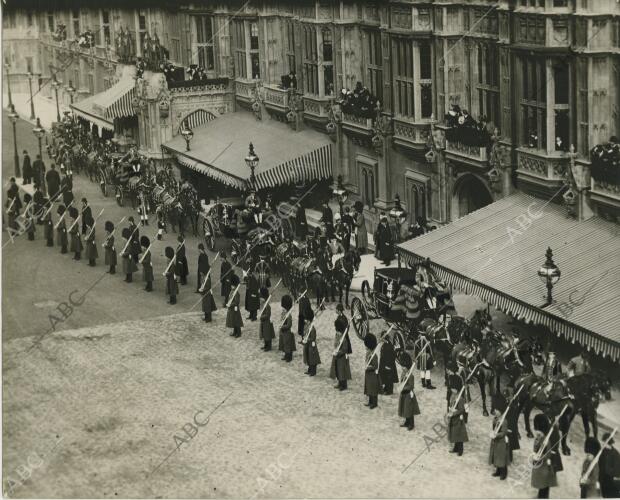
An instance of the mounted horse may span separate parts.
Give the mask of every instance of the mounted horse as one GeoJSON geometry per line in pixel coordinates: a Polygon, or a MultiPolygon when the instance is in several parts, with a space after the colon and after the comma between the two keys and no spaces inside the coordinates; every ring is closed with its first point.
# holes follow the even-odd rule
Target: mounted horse
{"type": "Polygon", "coordinates": [[[196,189],[187,182],[180,186],[178,194],[178,199],[180,206],[179,221],[180,219],[181,232],[183,232],[185,218],[189,218],[193,235],[198,237],[198,223],[199,215],[201,212],[201,207],[196,189]]]}

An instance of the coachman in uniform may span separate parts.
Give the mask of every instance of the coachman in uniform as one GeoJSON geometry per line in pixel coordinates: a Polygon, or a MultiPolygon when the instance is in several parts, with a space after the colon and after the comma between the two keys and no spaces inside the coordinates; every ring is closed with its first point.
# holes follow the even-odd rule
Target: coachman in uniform
{"type": "Polygon", "coordinates": [[[377,340],[375,336],[369,333],[364,339],[364,343],[366,347],[364,385],[364,394],[368,396],[368,401],[365,405],[372,409],[376,408],[378,405],[379,383],[379,365],[378,354],[375,350],[377,346],[377,340]]]}
{"type": "Polygon", "coordinates": [[[173,261],[176,258],[174,248],[167,246],[164,252],[167,259],[168,259],[167,266],[165,274],[166,282],[166,293],[169,297],[169,304],[173,305],[177,303],[178,285],[176,281],[175,271],[175,267],[173,261]]]}
{"type": "Polygon", "coordinates": [[[132,277],[134,272],[138,270],[136,262],[132,253],[132,241],[131,230],[128,228],[123,228],[122,232],[122,236],[125,241],[124,243],[124,247],[121,254],[123,274],[125,274],[126,277],[124,281],[128,283],[132,283],[132,277]]]}
{"type": "Polygon", "coordinates": [[[88,265],[92,267],[96,266],[96,260],[98,257],[98,252],[97,245],[95,239],[96,239],[95,222],[91,215],[89,218],[87,215],[86,219],[84,228],[85,228],[84,234],[85,244],[85,255],[88,260],[88,265]]]}
{"type": "Polygon", "coordinates": [[[415,426],[415,415],[419,415],[420,411],[415,391],[414,374],[412,369],[411,371],[412,363],[411,357],[406,353],[404,352],[402,360],[404,371],[404,376],[407,377],[404,381],[400,392],[398,408],[398,416],[405,419],[405,420],[401,427],[405,427],[409,430],[413,430],[415,426]]]}
{"type": "Polygon", "coordinates": [[[200,282],[199,287],[200,285],[199,292],[203,294],[202,297],[202,308],[204,315],[204,321],[208,323],[212,321],[212,312],[217,309],[213,296],[212,291],[212,286],[211,277],[210,273],[207,273],[206,277],[200,282]]]}
{"type": "Polygon", "coordinates": [[[314,314],[310,308],[306,317],[308,323],[305,328],[306,331],[302,341],[303,349],[303,362],[309,367],[305,373],[311,377],[316,375],[317,365],[322,363],[321,362],[320,356],[316,340],[316,330],[312,323],[314,319],[314,314]]]}
{"type": "Polygon", "coordinates": [[[226,252],[221,252],[222,262],[220,268],[220,273],[221,295],[224,299],[225,308],[228,301],[228,297],[231,291],[231,284],[232,268],[230,263],[228,262],[226,252]]]}
{"type": "Polygon", "coordinates": [[[464,450],[464,443],[468,441],[468,437],[466,425],[467,412],[465,408],[464,393],[456,386],[452,386],[449,406],[448,419],[448,442],[454,445],[450,453],[456,453],[461,457],[464,450]]]}
{"type": "Polygon", "coordinates": [[[69,232],[70,240],[70,251],[74,253],[73,260],[81,260],[81,253],[83,249],[83,246],[80,235],[80,229],[78,223],[79,210],[71,205],[68,210],[70,216],[73,220],[70,226],[69,232]]]}
{"type": "Polygon", "coordinates": [[[264,302],[263,308],[260,316],[259,337],[264,343],[262,350],[266,352],[272,350],[272,341],[275,337],[275,332],[271,318],[271,306],[267,301],[269,297],[269,292],[267,288],[263,287],[260,291],[260,295],[264,302]]]}
{"type": "Polygon", "coordinates": [[[550,429],[550,423],[547,417],[543,413],[535,415],[534,424],[535,435],[533,448],[534,452],[534,456],[532,462],[531,486],[538,490],[538,498],[549,498],[549,491],[551,487],[557,486],[557,481],[556,474],[550,455],[552,451],[552,444],[550,439],[545,445],[545,438],[550,429]]]}
{"type": "Polygon", "coordinates": [[[110,221],[106,221],[104,226],[106,233],[106,239],[102,245],[104,249],[104,261],[105,265],[109,266],[108,274],[115,274],[116,270],[117,260],[117,255],[115,245],[114,234],[114,224],[110,221]]]}
{"type": "Polygon", "coordinates": [[[283,309],[282,314],[282,318],[279,335],[279,351],[285,352],[282,361],[291,362],[292,360],[292,353],[297,350],[293,332],[292,334],[292,315],[289,313],[293,306],[293,298],[289,295],[284,295],[281,300],[281,305],[283,309]]]}
{"type": "Polygon", "coordinates": [[[338,384],[333,387],[342,391],[347,389],[347,381],[352,379],[348,356],[352,353],[351,344],[348,335],[348,321],[344,314],[339,314],[334,324],[336,332],[334,340],[334,350],[330,370],[330,378],[338,380],[338,384]]]}
{"type": "Polygon", "coordinates": [[[229,335],[237,338],[241,337],[241,327],[243,327],[243,322],[240,310],[240,295],[237,287],[240,282],[239,277],[233,273],[230,279],[230,284],[235,289],[234,294],[229,300],[227,304],[228,312],[227,310],[226,327],[232,328],[233,332],[229,335]]]}
{"type": "Polygon", "coordinates": [[[498,477],[502,480],[506,479],[509,465],[512,461],[512,451],[509,438],[509,426],[506,418],[502,418],[503,414],[506,409],[506,404],[503,399],[497,399],[493,405],[493,412],[494,416],[491,433],[490,435],[491,439],[489,455],[489,464],[496,468],[493,477],[498,477]]]}
{"type": "Polygon", "coordinates": [[[58,208],[57,212],[61,219],[56,227],[57,235],[57,243],[61,248],[61,254],[66,254],[67,252],[68,241],[66,224],[64,218],[66,210],[65,206],[61,204],[58,208]]]}
{"type": "Polygon", "coordinates": [[[140,240],[140,244],[144,249],[144,253],[140,259],[142,264],[142,274],[143,280],[146,284],[144,290],[148,292],[153,291],[153,285],[154,277],[152,261],[152,255],[150,249],[150,239],[146,236],[142,236],[140,240]]]}

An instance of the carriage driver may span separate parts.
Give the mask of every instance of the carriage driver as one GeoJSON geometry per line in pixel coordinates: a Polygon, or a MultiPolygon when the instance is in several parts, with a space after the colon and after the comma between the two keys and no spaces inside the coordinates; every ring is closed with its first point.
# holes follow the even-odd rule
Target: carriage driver
{"type": "Polygon", "coordinates": [[[254,188],[250,188],[250,194],[246,197],[245,204],[246,208],[253,213],[254,221],[256,225],[262,225],[262,219],[261,202],[254,188]]]}

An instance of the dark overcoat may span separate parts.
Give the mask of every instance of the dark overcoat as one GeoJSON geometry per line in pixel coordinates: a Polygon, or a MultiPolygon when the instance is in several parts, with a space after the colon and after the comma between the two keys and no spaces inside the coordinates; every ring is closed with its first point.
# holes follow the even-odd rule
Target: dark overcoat
{"type": "Polygon", "coordinates": [[[394,348],[391,343],[386,341],[383,344],[380,350],[379,365],[379,376],[381,384],[394,383],[398,383],[399,380],[396,365],[396,356],[394,348]]]}
{"type": "Polygon", "coordinates": [[[96,235],[96,231],[94,228],[90,228],[86,227],[85,238],[86,236],[85,245],[85,257],[89,260],[98,258],[98,252],[97,245],[95,239],[96,235]]]}
{"type": "Polygon", "coordinates": [[[105,252],[104,261],[105,265],[113,266],[117,266],[117,254],[114,243],[114,235],[108,236],[104,245],[105,252]]]}
{"type": "Polygon", "coordinates": [[[147,250],[142,257],[142,277],[144,282],[154,282],[154,277],[152,261],[151,250],[147,250]]]}
{"type": "Polygon", "coordinates": [[[348,356],[352,352],[348,333],[341,334],[337,332],[334,341],[334,349],[337,349],[339,344],[341,345],[337,352],[333,355],[330,370],[330,378],[340,381],[351,380],[352,378],[348,356]],[[340,343],[342,335],[347,337],[340,343]]]}
{"type": "MultiPolygon", "coordinates": [[[[507,467],[512,461],[512,451],[510,444],[507,420],[505,418],[501,426],[497,431],[496,437],[491,439],[489,455],[489,464],[499,468],[500,467],[507,467]]],[[[493,430],[495,431],[499,424],[501,417],[495,417],[493,423],[493,430]]]]}
{"type": "MultiPolygon", "coordinates": [[[[314,326],[312,326],[311,330],[305,333],[303,348],[303,362],[308,366],[315,366],[322,363],[321,362],[320,356],[316,340],[316,330],[314,326]]],[[[308,323],[305,328],[306,331],[310,326],[308,323]]]]}
{"type": "Polygon", "coordinates": [[[379,393],[379,385],[378,364],[377,354],[369,350],[366,355],[366,363],[364,383],[364,394],[368,396],[377,396],[379,393]]]}
{"type": "Polygon", "coordinates": [[[228,261],[224,261],[221,263],[220,272],[221,294],[222,297],[226,297],[230,294],[231,290],[231,275],[232,277],[231,269],[232,269],[231,265],[228,261]]]}
{"type": "Polygon", "coordinates": [[[280,328],[279,337],[279,344],[278,349],[283,352],[288,353],[296,351],[296,345],[294,335],[292,331],[292,315],[288,315],[286,319],[280,328]]]}
{"type": "Polygon", "coordinates": [[[258,282],[254,275],[250,274],[247,281],[245,297],[245,310],[249,312],[258,311],[260,305],[259,292],[259,287],[258,282]]]}
{"type": "Polygon", "coordinates": [[[212,287],[211,278],[209,274],[205,281],[203,294],[202,299],[202,309],[203,313],[209,314],[217,309],[216,304],[213,297],[212,291],[212,287]]]}
{"type": "Polygon", "coordinates": [[[231,299],[229,297],[229,304],[227,314],[226,323],[226,327],[230,328],[243,327],[243,321],[241,316],[240,307],[240,295],[238,290],[231,299]]]}
{"type": "Polygon", "coordinates": [[[266,304],[260,316],[259,334],[259,338],[265,341],[269,341],[275,338],[275,333],[272,321],[271,320],[271,308],[270,304],[266,304]]]}
{"type": "Polygon", "coordinates": [[[421,413],[420,411],[416,395],[414,389],[414,382],[415,378],[413,372],[408,377],[404,384],[399,396],[398,415],[403,418],[410,418],[421,413]]]}
{"type": "Polygon", "coordinates": [[[452,408],[454,407],[457,395],[452,395],[450,403],[450,409],[453,413],[449,415],[448,426],[448,439],[450,443],[466,442],[468,441],[468,437],[466,425],[466,416],[464,396],[460,397],[453,411],[452,408]]]}
{"type": "Polygon", "coordinates": [[[71,252],[83,252],[83,245],[80,237],[78,224],[77,223],[69,230],[70,240],[70,246],[69,248],[71,252]]]}
{"type": "MultiPolygon", "coordinates": [[[[541,454],[541,461],[533,461],[532,467],[531,486],[536,489],[542,489],[557,486],[557,478],[549,454],[552,445],[549,442],[541,454]]],[[[545,435],[542,433],[537,431],[534,443],[534,452],[536,455],[543,446],[545,435]]]]}

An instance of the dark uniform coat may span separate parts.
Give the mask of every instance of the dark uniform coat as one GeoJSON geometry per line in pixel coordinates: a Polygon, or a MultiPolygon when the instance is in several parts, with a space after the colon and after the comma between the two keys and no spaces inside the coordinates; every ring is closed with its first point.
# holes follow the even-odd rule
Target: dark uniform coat
{"type": "Polygon", "coordinates": [[[307,311],[311,308],[311,304],[310,299],[308,299],[307,294],[299,299],[298,304],[298,334],[303,337],[305,328],[304,330],[305,319],[307,315],[307,311]]]}
{"type": "Polygon", "coordinates": [[[380,350],[379,363],[379,376],[381,385],[389,384],[390,382],[394,383],[398,383],[399,381],[396,365],[396,356],[394,348],[390,342],[387,341],[382,343],[380,350]]]}
{"type": "Polygon", "coordinates": [[[66,223],[64,219],[63,219],[58,226],[57,230],[57,245],[66,247],[68,245],[68,241],[66,223]]]}
{"type": "Polygon", "coordinates": [[[82,220],[81,218],[82,224],[82,233],[86,232],[87,221],[91,219],[92,219],[92,212],[91,207],[87,205],[87,206],[82,209],[81,214],[82,220]]]}
{"type": "Polygon", "coordinates": [[[414,389],[414,379],[415,381],[413,371],[408,377],[404,384],[399,397],[398,412],[399,417],[405,418],[407,419],[420,414],[420,410],[414,389]]]}
{"type": "Polygon", "coordinates": [[[228,261],[224,261],[221,263],[220,272],[221,294],[222,297],[226,297],[230,294],[231,290],[231,269],[232,269],[231,265],[228,261]]]}
{"type": "Polygon", "coordinates": [[[122,268],[123,274],[128,274],[136,272],[138,269],[136,262],[133,257],[131,253],[131,242],[121,255],[122,259],[122,268]]]}
{"type": "MultiPolygon", "coordinates": [[[[542,459],[537,462],[533,462],[531,480],[531,485],[533,488],[540,489],[557,486],[557,478],[549,454],[551,447],[551,443],[550,441],[541,453],[542,459]]],[[[538,453],[542,448],[545,436],[542,432],[537,432],[535,437],[534,446],[534,453],[538,453]]]]}
{"type": "Polygon", "coordinates": [[[550,456],[554,470],[558,472],[563,470],[563,465],[560,451],[559,449],[560,445],[561,437],[558,426],[556,424],[553,428],[549,442],[550,442],[552,449],[550,456]]]}
{"type": "MultiPolygon", "coordinates": [[[[466,413],[465,408],[464,395],[461,395],[451,416],[449,416],[448,429],[448,439],[450,443],[464,442],[468,442],[468,437],[466,425],[466,413]]],[[[450,401],[450,411],[454,407],[458,393],[455,395],[453,394],[450,401]]]]}
{"type": "MultiPolygon", "coordinates": [[[[303,349],[303,362],[308,366],[315,366],[321,363],[318,347],[316,341],[316,330],[314,326],[312,326],[311,330],[307,332],[304,338],[303,349]]],[[[307,330],[311,327],[309,323],[304,330],[307,330]]]]}
{"type": "MultiPolygon", "coordinates": [[[[279,337],[279,343],[278,350],[288,353],[296,351],[296,345],[294,335],[292,331],[292,316],[288,315],[286,319],[280,328],[279,337]]],[[[283,316],[287,314],[288,313],[283,313],[283,316]]]]}
{"type": "Polygon", "coordinates": [[[243,322],[240,311],[240,295],[237,290],[234,295],[229,301],[230,306],[228,306],[227,316],[226,321],[226,327],[230,328],[243,327],[243,322]]]}
{"type": "Polygon", "coordinates": [[[303,206],[299,206],[296,213],[295,224],[296,236],[300,239],[305,239],[308,233],[308,228],[305,210],[303,206]]]}
{"type": "Polygon", "coordinates": [[[336,354],[332,356],[332,360],[330,370],[330,378],[339,380],[340,381],[351,380],[352,378],[348,356],[348,354],[352,353],[350,341],[347,332],[341,334],[337,331],[334,341],[334,349],[337,349],[339,344],[341,344],[336,354]],[[347,337],[340,343],[340,341],[343,334],[347,337]]]}
{"type": "Polygon", "coordinates": [[[51,214],[48,214],[44,222],[44,239],[49,240],[53,240],[54,223],[53,222],[51,216],[51,214]]]}
{"type": "Polygon", "coordinates": [[[105,256],[104,261],[105,265],[113,266],[117,266],[117,255],[115,246],[114,235],[108,236],[103,245],[105,252],[105,256]]]}
{"type": "Polygon", "coordinates": [[[364,215],[361,213],[357,213],[355,217],[354,222],[356,230],[356,248],[359,250],[364,250],[368,248],[368,237],[367,232],[364,215]]]}
{"type": "Polygon", "coordinates": [[[95,228],[90,229],[87,225],[85,233],[85,255],[88,260],[94,259],[98,258],[98,251],[95,239],[96,235],[95,228]]]}
{"type": "MultiPolygon", "coordinates": [[[[500,467],[507,467],[512,461],[512,453],[508,433],[508,424],[505,418],[497,432],[496,437],[491,439],[489,455],[489,464],[499,468],[500,467]]],[[[493,423],[493,431],[497,430],[501,416],[499,417],[495,417],[493,423]]]]}
{"type": "Polygon", "coordinates": [[[175,268],[176,270],[176,274],[181,277],[186,277],[189,273],[187,260],[186,256],[185,243],[179,245],[177,248],[175,268]]]}
{"type": "MultiPolygon", "coordinates": [[[[601,496],[599,493],[597,486],[597,482],[599,481],[599,462],[593,467],[591,472],[587,479],[584,483],[579,482],[581,486],[585,487],[585,498],[600,498],[601,496]]],[[[582,465],[581,478],[585,475],[593,460],[594,456],[590,454],[587,454],[582,465]]]]}
{"type": "Polygon", "coordinates": [[[394,251],[391,231],[388,225],[381,223],[377,228],[374,241],[376,249],[376,253],[379,260],[386,261],[392,260],[394,257],[394,251]]]}
{"type": "Polygon", "coordinates": [[[83,245],[80,237],[78,224],[72,222],[72,227],[69,232],[70,238],[70,246],[69,248],[71,252],[83,252],[83,245]]]}
{"type": "Polygon", "coordinates": [[[211,292],[212,287],[211,276],[209,275],[206,279],[203,290],[202,302],[202,309],[203,313],[209,314],[217,309],[213,296],[212,291],[211,292]]]}
{"type": "Polygon", "coordinates": [[[259,338],[264,341],[268,341],[275,338],[275,332],[271,318],[271,308],[270,304],[266,304],[260,316],[259,334],[259,338]]]}
{"type": "Polygon", "coordinates": [[[26,153],[23,157],[23,163],[22,170],[23,178],[26,179],[32,179],[33,175],[33,171],[32,169],[30,156],[26,153]]]}
{"type": "MultiPolygon", "coordinates": [[[[166,273],[166,294],[172,297],[176,297],[178,294],[178,285],[176,281],[174,272],[173,265],[170,265],[170,267],[166,273]]],[[[170,258],[168,265],[170,264],[170,258]]]]}
{"type": "Polygon", "coordinates": [[[142,257],[142,277],[144,282],[154,282],[154,277],[151,250],[146,250],[142,257]]]}
{"type": "MultiPolygon", "coordinates": [[[[60,187],[60,176],[57,170],[50,170],[45,174],[45,180],[47,184],[48,194],[51,200],[58,194],[60,187]]],[[[38,160],[33,163],[38,166],[38,160]]]]}
{"type": "Polygon", "coordinates": [[[368,351],[366,354],[366,363],[364,383],[364,394],[368,396],[377,396],[379,393],[379,382],[378,367],[379,363],[377,358],[378,354],[372,351],[368,351]]]}
{"type": "Polygon", "coordinates": [[[252,273],[248,276],[245,295],[245,310],[249,312],[258,311],[260,305],[259,292],[259,286],[258,282],[256,278],[252,273]]]}

